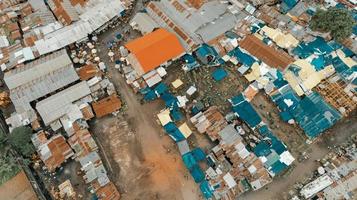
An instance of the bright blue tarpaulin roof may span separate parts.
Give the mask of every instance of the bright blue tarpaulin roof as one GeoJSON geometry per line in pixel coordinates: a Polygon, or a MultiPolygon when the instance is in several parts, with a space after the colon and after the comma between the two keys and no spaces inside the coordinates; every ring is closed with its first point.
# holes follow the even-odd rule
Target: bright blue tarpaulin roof
{"type": "Polygon", "coordinates": [[[234,97],[230,99],[232,106],[233,106],[233,110],[239,117],[241,119],[245,122],[251,127],[253,128],[259,124],[262,121],[261,118],[251,104],[245,100],[245,99],[242,93],[239,95],[234,97]]]}
{"type": "Polygon", "coordinates": [[[164,126],[164,128],[167,134],[169,134],[172,139],[176,142],[178,142],[184,140],[185,138],[183,134],[181,132],[173,122],[170,122],[164,126]]]}
{"type": "Polygon", "coordinates": [[[213,79],[216,81],[220,81],[224,79],[224,78],[228,76],[228,73],[222,68],[217,68],[212,74],[213,79]]]}
{"type": "Polygon", "coordinates": [[[207,199],[212,198],[213,196],[213,191],[214,191],[212,187],[209,185],[208,181],[204,180],[206,181],[203,181],[200,185],[200,189],[203,194],[206,200],[207,199]]]}

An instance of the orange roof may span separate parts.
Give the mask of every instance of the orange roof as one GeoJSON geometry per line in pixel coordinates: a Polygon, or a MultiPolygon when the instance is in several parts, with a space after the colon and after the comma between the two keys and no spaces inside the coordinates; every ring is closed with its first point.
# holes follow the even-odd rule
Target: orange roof
{"type": "Polygon", "coordinates": [[[110,96],[100,100],[100,101],[92,103],[93,109],[97,117],[102,117],[106,115],[116,111],[120,109],[121,107],[121,102],[119,98],[114,94],[110,96]]]}
{"type": "Polygon", "coordinates": [[[160,28],[160,29],[154,31],[144,36],[129,42],[125,45],[128,50],[133,54],[134,54],[136,58],[139,62],[141,66],[142,71],[145,73],[154,69],[165,62],[177,57],[181,55],[184,51],[184,49],[177,38],[175,34],[171,33],[164,29],[160,28]]]}

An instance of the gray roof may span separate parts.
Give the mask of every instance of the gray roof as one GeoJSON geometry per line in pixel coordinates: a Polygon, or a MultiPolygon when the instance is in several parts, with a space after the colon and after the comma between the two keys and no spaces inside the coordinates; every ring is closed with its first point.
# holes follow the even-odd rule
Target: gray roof
{"type": "Polygon", "coordinates": [[[242,138],[237,131],[232,125],[227,125],[225,128],[220,131],[219,130],[219,134],[222,139],[221,141],[225,144],[227,144],[229,145],[235,142],[237,139],[242,140],[242,138]]]}
{"type": "Polygon", "coordinates": [[[36,108],[45,124],[45,125],[49,125],[52,122],[58,119],[66,114],[70,112],[71,107],[72,103],[90,94],[90,89],[87,83],[88,82],[83,81],[66,89],[47,98],[41,101],[36,104],[36,108]]]}
{"type": "Polygon", "coordinates": [[[71,61],[65,50],[62,50],[44,57],[29,63],[22,67],[20,67],[5,73],[4,78],[6,84],[10,90],[10,97],[15,106],[17,112],[22,112],[32,110],[29,103],[35,100],[59,89],[79,79],[71,61]]]}
{"type": "Polygon", "coordinates": [[[289,15],[290,14],[294,16],[299,16],[305,12],[308,8],[308,7],[305,2],[301,1],[300,1],[289,11],[289,15]]]}
{"type": "Polygon", "coordinates": [[[187,142],[187,140],[183,140],[178,142],[177,141],[178,148],[181,155],[183,155],[189,152],[190,152],[190,150],[189,146],[187,142]]]}
{"type": "Polygon", "coordinates": [[[152,32],[155,28],[159,27],[157,23],[151,18],[150,17],[147,13],[143,13],[139,12],[140,13],[137,13],[131,21],[131,23],[134,22],[137,24],[139,30],[143,33],[147,33],[152,32]]]}
{"type": "MultiPolygon", "coordinates": [[[[201,38],[196,34],[196,31],[209,25],[216,20],[220,20],[223,15],[228,12],[228,5],[219,1],[214,0],[203,4],[201,8],[197,9],[188,6],[185,0],[177,0],[177,2],[185,8],[182,10],[178,10],[172,2],[167,0],[163,0],[161,1],[157,1],[151,2],[154,4],[179,27],[197,44],[201,44],[203,42],[201,38]]],[[[155,12],[151,12],[150,8],[147,8],[149,14],[159,25],[170,29],[160,17],[159,18],[155,12]]],[[[208,31],[213,29],[209,29],[208,31]]]]}
{"type": "Polygon", "coordinates": [[[49,55],[35,61],[31,62],[23,67],[20,67],[5,73],[4,79],[7,85],[10,90],[20,87],[27,84],[32,84],[32,82],[42,78],[55,71],[65,67],[72,64],[70,59],[65,50],[60,51],[49,55]]]}
{"type": "Polygon", "coordinates": [[[234,28],[236,24],[236,18],[233,14],[229,13],[227,13],[223,15],[213,23],[210,23],[203,27],[197,30],[196,33],[201,36],[201,37],[204,42],[208,42],[222,34],[234,28]]]}

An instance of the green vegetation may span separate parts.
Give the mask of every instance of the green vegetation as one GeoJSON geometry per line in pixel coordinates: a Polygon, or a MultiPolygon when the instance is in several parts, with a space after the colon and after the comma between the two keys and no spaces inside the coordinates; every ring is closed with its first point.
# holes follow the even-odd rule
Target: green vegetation
{"type": "Polygon", "coordinates": [[[327,11],[319,9],[313,17],[310,23],[310,28],[315,31],[325,32],[329,32],[330,34],[335,40],[340,41],[344,40],[344,39],[349,37],[352,33],[353,28],[356,23],[355,22],[351,14],[347,9],[335,8],[329,8],[327,11]]]}
{"type": "Polygon", "coordinates": [[[0,185],[7,181],[16,175],[20,170],[20,168],[16,161],[15,157],[9,151],[3,152],[5,151],[1,151],[0,156],[0,185]]]}
{"type": "Polygon", "coordinates": [[[0,185],[7,181],[17,174],[20,170],[20,168],[16,161],[16,159],[11,152],[11,151],[7,144],[6,143],[6,134],[1,131],[1,128],[0,131],[0,185]]]}
{"type": "Polygon", "coordinates": [[[25,157],[31,157],[31,156],[35,151],[35,149],[31,142],[31,138],[32,132],[31,128],[24,126],[16,128],[10,133],[10,134],[8,137],[8,141],[11,146],[19,153],[21,154],[25,157]]]}

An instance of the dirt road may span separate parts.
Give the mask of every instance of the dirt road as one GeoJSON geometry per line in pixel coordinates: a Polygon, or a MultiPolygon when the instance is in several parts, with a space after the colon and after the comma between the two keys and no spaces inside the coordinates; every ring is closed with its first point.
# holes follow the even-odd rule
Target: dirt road
{"type": "Polygon", "coordinates": [[[321,137],[321,141],[310,145],[307,151],[312,153],[309,153],[310,159],[299,163],[295,160],[295,167],[289,175],[285,177],[280,177],[274,180],[273,182],[263,189],[256,192],[250,192],[241,197],[242,200],[255,200],[259,199],[264,200],[270,200],[283,199],[288,195],[288,191],[293,187],[294,183],[302,181],[306,176],[311,175],[312,172],[317,169],[317,164],[316,160],[321,158],[329,152],[328,147],[329,146],[333,148],[333,146],[337,146],[345,141],[353,134],[357,134],[357,117],[353,117],[352,119],[339,122],[336,126],[327,133],[321,137]]]}
{"type": "MultiPolygon", "coordinates": [[[[200,193],[197,185],[190,176],[184,166],[182,160],[174,142],[162,132],[162,127],[156,122],[156,115],[164,106],[161,102],[157,101],[152,103],[140,104],[139,98],[126,83],[123,77],[114,67],[114,63],[110,63],[107,54],[106,46],[102,44],[97,48],[101,50],[101,59],[109,66],[108,74],[125,104],[125,112],[124,116],[112,117],[96,120],[93,131],[104,150],[104,156],[109,162],[108,170],[112,170],[111,176],[115,178],[115,182],[121,191],[123,199],[185,199],[192,200],[199,199],[200,193]]],[[[111,37],[108,33],[107,37],[111,37]]]]}

